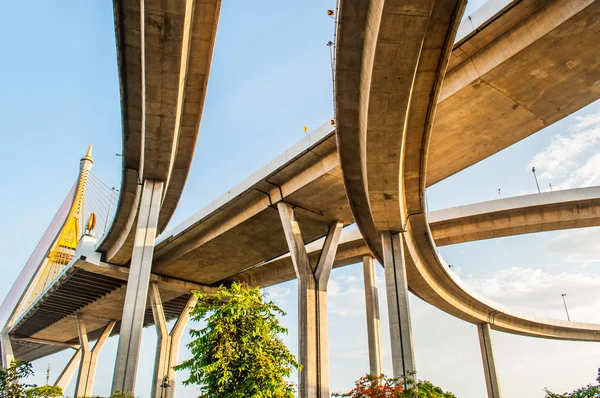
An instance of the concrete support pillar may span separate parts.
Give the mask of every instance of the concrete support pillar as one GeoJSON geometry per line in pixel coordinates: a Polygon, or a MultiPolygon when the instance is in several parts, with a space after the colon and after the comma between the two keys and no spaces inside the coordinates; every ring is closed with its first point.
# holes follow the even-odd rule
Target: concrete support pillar
{"type": "Polygon", "coordinates": [[[105,328],[92,350],[90,348],[85,324],[78,314],[76,320],[80,344],[80,350],[81,354],[79,370],[76,384],[75,393],[75,397],[91,397],[92,393],[96,369],[98,355],[102,347],[112,331],[116,321],[110,321],[105,328]]]}
{"type": "Polygon", "coordinates": [[[5,329],[0,332],[0,337],[2,361],[2,368],[8,368],[13,360],[14,360],[14,356],[12,347],[12,343],[7,329],[5,329]]]}
{"type": "Polygon", "coordinates": [[[386,291],[387,295],[393,371],[393,376],[405,378],[416,372],[413,345],[409,303],[403,236],[398,233],[382,232],[382,239],[385,273],[386,291]]]}
{"type": "Polygon", "coordinates": [[[67,388],[75,372],[80,364],[82,353],[81,348],[76,350],[76,351],[67,364],[59,376],[54,384],[54,386],[60,387],[63,391],[67,388]]]}
{"type": "Polygon", "coordinates": [[[492,341],[491,340],[491,329],[489,323],[477,324],[484,371],[488,395],[489,398],[501,398],[501,392],[497,373],[492,341]]]}
{"type": "Polygon", "coordinates": [[[339,221],[330,227],[318,261],[314,269],[311,265],[293,208],[288,203],[280,202],[277,205],[298,281],[299,297],[298,301],[299,331],[299,361],[303,368],[299,376],[299,390],[301,398],[330,398],[329,385],[328,340],[327,309],[327,285],[335,257],[343,224],[339,221]]]}
{"type": "Polygon", "coordinates": [[[363,259],[364,284],[365,290],[366,310],[368,339],[370,374],[375,375],[379,375],[383,373],[380,333],[380,318],[378,296],[378,291],[376,281],[376,269],[375,259],[371,256],[364,256],[363,259]]]}
{"type": "Polygon", "coordinates": [[[173,398],[175,395],[175,384],[176,378],[174,368],[178,363],[178,352],[182,334],[189,320],[191,309],[195,306],[197,299],[195,295],[191,295],[183,311],[170,332],[168,330],[167,323],[158,286],[156,283],[152,283],[150,295],[154,320],[157,332],[157,346],[151,395],[152,398],[173,398]]]}
{"type": "Polygon", "coordinates": [[[134,392],[139,352],[141,343],[143,323],[148,296],[148,292],[157,227],[163,188],[163,182],[151,180],[145,180],[143,184],[141,202],[139,210],[136,231],[124,306],[111,395],[117,392],[134,392]]]}

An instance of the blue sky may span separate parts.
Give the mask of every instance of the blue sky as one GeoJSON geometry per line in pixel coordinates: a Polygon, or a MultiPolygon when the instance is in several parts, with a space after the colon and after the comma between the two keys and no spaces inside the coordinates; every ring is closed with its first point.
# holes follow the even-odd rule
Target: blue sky
{"type": "MultiPolygon", "coordinates": [[[[119,186],[121,139],[119,95],[111,2],[64,1],[59,3],[49,1],[13,2],[2,5],[7,18],[0,27],[5,57],[0,67],[0,106],[3,116],[0,132],[5,143],[0,150],[0,166],[5,189],[0,199],[0,245],[3,255],[0,291],[7,292],[77,176],[79,159],[91,142],[94,146],[94,173],[111,186],[119,186]]],[[[176,225],[259,168],[304,136],[303,127],[316,128],[333,115],[328,41],[333,39],[333,22],[324,12],[336,6],[333,0],[308,0],[301,2],[262,1],[255,2],[224,0],[199,141],[192,170],[182,200],[170,226],[176,225]]],[[[561,318],[565,317],[560,294],[567,293],[572,320],[600,322],[597,309],[600,304],[600,232],[595,228],[512,237],[445,247],[440,252],[469,285],[499,302],[531,312],[561,318]]],[[[600,103],[595,103],[570,117],[427,190],[430,210],[497,198],[500,187],[503,197],[536,191],[530,166],[536,165],[543,190],[551,183],[558,188],[600,184],[600,103]]],[[[502,387],[507,397],[543,397],[543,386],[564,390],[593,381],[600,356],[600,345],[539,340],[493,332],[502,387]]],[[[462,397],[477,398],[485,394],[476,329],[411,296],[418,373],[462,397]]],[[[330,286],[330,354],[332,391],[348,389],[368,368],[361,264],[333,271],[330,286]]],[[[291,331],[284,341],[296,351],[296,284],[291,282],[268,289],[270,296],[290,314],[282,320],[291,331]]],[[[145,329],[136,394],[147,397],[154,358],[155,330],[145,329]]],[[[109,394],[117,339],[111,338],[101,352],[95,393],[109,394]]],[[[49,362],[53,379],[66,362],[69,353],[61,353],[35,362],[39,383],[49,362]]],[[[385,370],[391,372],[384,292],[380,288],[385,370]]],[[[180,388],[177,396],[197,397],[194,388],[180,388]]],[[[483,1],[470,1],[468,12],[475,10],[483,1]]]]}

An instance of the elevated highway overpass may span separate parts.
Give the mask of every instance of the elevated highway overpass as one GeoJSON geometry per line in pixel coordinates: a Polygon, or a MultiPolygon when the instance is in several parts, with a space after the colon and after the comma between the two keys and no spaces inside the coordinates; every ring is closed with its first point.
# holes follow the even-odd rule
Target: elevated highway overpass
{"type": "MultiPolygon", "coordinates": [[[[155,246],[151,281],[159,285],[168,317],[173,318],[183,309],[192,289],[203,290],[234,281],[244,281],[250,284],[265,287],[295,279],[294,268],[286,245],[282,224],[274,207],[277,202],[291,203],[295,208],[305,241],[311,262],[316,263],[323,245],[322,237],[333,221],[348,215],[344,225],[350,225],[353,221],[345,195],[339,162],[335,152],[335,135],[327,123],[256,173],[158,239],[155,246]]],[[[75,312],[84,318],[92,337],[100,335],[107,319],[120,320],[130,268],[105,262],[95,250],[95,239],[85,236],[71,265],[42,298],[17,320],[11,332],[15,341],[15,355],[32,360],[78,343],[75,312]],[[57,306],[72,305],[68,314],[52,310],[57,306]],[[40,314],[54,313],[54,317],[44,318],[40,314]]],[[[489,238],[571,228],[595,226],[600,224],[600,188],[592,187],[508,198],[430,212],[429,217],[432,234],[439,246],[489,238]]],[[[356,263],[372,253],[358,230],[343,231],[333,266],[338,267],[356,263]]],[[[143,325],[148,326],[155,323],[148,302],[143,325]]],[[[118,321],[112,334],[118,334],[120,325],[118,321]]]]}
{"type": "MultiPolygon", "coordinates": [[[[600,60],[597,50],[600,9],[597,1],[493,0],[459,24],[462,2],[446,0],[404,13],[402,2],[387,1],[376,25],[380,30],[359,44],[368,0],[342,0],[339,17],[336,81],[336,126],[323,126],[259,172],[154,242],[154,235],[166,228],[180,197],[190,166],[199,126],[219,12],[220,0],[146,2],[143,15],[137,3],[114,1],[123,123],[123,161],[122,184],[116,214],[108,231],[99,236],[99,241],[87,240],[74,260],[51,288],[11,326],[17,356],[33,359],[77,344],[77,327],[85,320],[91,340],[103,334],[108,319],[120,321],[110,331],[121,336],[114,388],[133,386],[137,354],[127,351],[139,341],[141,326],[153,324],[156,317],[146,299],[149,281],[160,288],[166,318],[175,317],[188,305],[189,291],[239,279],[277,283],[289,279],[290,264],[341,266],[372,253],[391,271],[403,273],[398,262],[386,263],[380,233],[390,234],[391,247],[386,247],[398,260],[406,255],[407,286],[421,298],[465,320],[514,333],[562,339],[597,340],[596,326],[547,320],[514,313],[470,292],[454,277],[436,251],[435,246],[492,237],[597,224],[596,202],[581,191],[561,205],[558,201],[528,205],[497,204],[501,209],[468,213],[455,217],[448,213],[437,222],[425,216],[424,189],[534,133],[599,98],[600,60]],[[334,252],[303,252],[304,242],[315,242],[324,237],[334,252]],[[342,226],[357,222],[362,235],[352,237],[343,234],[339,246],[335,244],[342,226]],[[412,33],[397,28],[402,17],[415,21],[412,33]],[[352,16],[344,12],[349,6],[360,12],[352,16]],[[292,231],[300,224],[303,240],[292,231]]],[[[323,348],[312,348],[324,356],[323,348]]]]}
{"type": "Polygon", "coordinates": [[[210,69],[220,10],[221,0],[203,0],[190,2],[185,0],[143,1],[143,16],[139,2],[115,0],[114,7],[117,54],[119,73],[123,130],[122,181],[116,215],[109,230],[102,238],[97,248],[108,262],[125,265],[131,260],[135,230],[142,193],[142,182],[147,179],[165,182],[161,195],[160,213],[157,226],[159,233],[165,229],[174,212],[183,190],[191,165],[198,135],[210,69]]]}
{"type": "MultiPolygon", "coordinates": [[[[408,287],[421,298],[455,316],[478,325],[479,334],[489,397],[501,397],[490,337],[491,329],[541,337],[564,338],[577,336],[597,341],[598,335],[594,325],[582,326],[518,313],[498,305],[469,290],[451,271],[437,251],[426,212],[425,189],[433,180],[429,178],[433,162],[443,155],[452,165],[463,162],[462,158],[494,146],[479,145],[468,152],[461,152],[462,145],[469,146],[469,140],[460,141],[456,150],[434,153],[435,129],[461,124],[460,118],[450,126],[439,119],[447,92],[468,85],[465,100],[478,105],[471,113],[484,115],[479,124],[469,126],[471,131],[485,127],[485,117],[496,114],[492,127],[499,133],[505,120],[524,118],[508,131],[493,135],[492,141],[503,141],[510,134],[536,130],[535,125],[550,120],[539,116],[554,114],[562,108],[542,99],[540,93],[548,94],[557,79],[544,87],[545,72],[558,63],[563,71],[578,62],[579,54],[568,51],[578,45],[565,46],[565,59],[540,68],[539,60],[547,59],[548,49],[542,54],[529,53],[528,58],[519,60],[517,54],[521,48],[525,54],[534,49],[531,39],[537,37],[540,44],[565,42],[563,34],[573,41],[579,41],[580,35],[598,14],[600,5],[593,1],[572,2],[568,1],[545,2],[527,18],[490,42],[476,54],[464,54],[462,71],[452,68],[451,52],[466,1],[458,0],[424,2],[341,0],[336,51],[335,92],[338,149],[344,183],[354,218],[369,248],[385,267],[394,377],[405,377],[416,371],[408,297],[408,287]],[[505,99],[512,107],[513,113],[503,106],[505,99]],[[488,87],[488,92],[476,93],[480,87],[488,87]],[[519,82],[511,88],[507,81],[519,82]],[[575,30],[566,34],[567,26],[575,30]],[[503,62],[509,70],[501,70],[503,62]],[[560,19],[564,24],[552,24],[560,19]],[[497,109],[504,117],[498,118],[497,109]]],[[[302,353],[309,357],[311,351],[317,350],[315,369],[301,378],[301,392],[322,394],[318,372],[320,357],[327,359],[317,336],[300,343],[302,353]]],[[[314,308],[321,294],[311,294],[312,284],[306,284],[299,311],[303,322],[319,325],[320,312],[314,308]]],[[[302,262],[292,254],[297,273],[302,262]]],[[[507,7],[519,7],[516,1],[507,7]]],[[[598,79],[589,83],[597,87],[598,79]]]]}

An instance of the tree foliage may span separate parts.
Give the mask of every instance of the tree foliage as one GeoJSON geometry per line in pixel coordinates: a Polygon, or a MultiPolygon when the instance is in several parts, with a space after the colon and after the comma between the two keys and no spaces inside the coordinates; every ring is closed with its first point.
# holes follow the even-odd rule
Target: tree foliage
{"type": "Polygon", "coordinates": [[[57,386],[52,386],[47,384],[43,386],[35,387],[31,388],[26,391],[26,396],[29,398],[48,398],[61,397],[63,396],[63,392],[61,388],[57,386]]]}
{"type": "Polygon", "coordinates": [[[546,398],[600,398],[600,367],[598,370],[598,376],[596,380],[599,384],[597,385],[588,384],[586,387],[582,387],[569,393],[558,394],[551,392],[547,389],[545,389],[546,394],[546,398]]]}
{"type": "Polygon", "coordinates": [[[33,368],[30,362],[19,360],[13,360],[8,368],[4,368],[0,369],[0,398],[27,398],[26,390],[31,387],[35,387],[34,385],[24,384],[20,380],[33,375],[33,368]]]}
{"type": "Polygon", "coordinates": [[[294,389],[292,384],[286,380],[294,369],[300,368],[295,358],[289,351],[279,336],[288,331],[279,324],[277,316],[286,314],[271,301],[265,303],[260,289],[234,283],[230,288],[220,286],[214,294],[194,292],[198,299],[196,306],[191,311],[192,320],[206,322],[206,327],[199,330],[191,329],[190,334],[193,339],[187,346],[193,354],[192,358],[175,367],[176,370],[188,370],[191,376],[182,383],[186,385],[196,385],[200,387],[201,397],[212,398],[251,398],[282,398],[293,397],[294,389]]]}
{"type": "Polygon", "coordinates": [[[46,372],[46,384],[42,386],[30,388],[31,389],[26,390],[26,396],[29,398],[50,398],[61,397],[63,396],[63,392],[61,388],[57,386],[53,386],[49,384],[50,374],[51,367],[49,363],[46,372]]]}
{"type": "Polygon", "coordinates": [[[375,376],[367,374],[355,382],[355,387],[347,393],[339,393],[333,394],[333,396],[355,398],[398,398],[403,397],[426,398],[456,398],[455,395],[449,392],[445,392],[440,388],[427,381],[416,380],[414,377],[408,377],[405,382],[402,378],[389,378],[384,375],[375,376]]]}

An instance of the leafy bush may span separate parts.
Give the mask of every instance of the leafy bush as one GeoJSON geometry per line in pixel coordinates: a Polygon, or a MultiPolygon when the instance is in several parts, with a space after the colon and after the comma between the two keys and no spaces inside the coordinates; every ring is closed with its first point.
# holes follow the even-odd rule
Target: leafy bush
{"type": "Polygon", "coordinates": [[[404,397],[427,398],[456,398],[455,395],[449,392],[445,392],[440,388],[427,381],[415,380],[415,377],[410,377],[405,381],[401,378],[389,378],[384,375],[376,376],[366,374],[355,382],[355,388],[347,393],[339,393],[333,394],[333,396],[355,398],[397,398],[404,397]]]}
{"type": "Polygon", "coordinates": [[[36,387],[26,390],[26,396],[29,398],[48,398],[61,397],[63,396],[63,392],[61,388],[57,386],[45,385],[44,386],[36,387]]]}
{"type": "Polygon", "coordinates": [[[27,388],[34,387],[36,385],[22,384],[20,380],[33,375],[33,368],[30,362],[19,360],[13,360],[8,368],[0,368],[0,398],[27,398],[26,392],[27,388]]]}
{"type": "Polygon", "coordinates": [[[260,289],[234,283],[230,288],[220,286],[214,294],[194,292],[198,299],[196,306],[191,311],[192,318],[196,321],[206,320],[206,327],[200,330],[189,330],[193,340],[187,346],[193,354],[192,358],[175,367],[176,370],[189,370],[191,376],[182,383],[186,385],[199,385],[202,397],[210,398],[235,397],[285,398],[293,397],[294,389],[292,384],[285,379],[291,375],[292,370],[299,367],[294,356],[289,351],[277,334],[288,333],[279,323],[277,316],[286,314],[272,302],[264,302],[260,289]]]}

